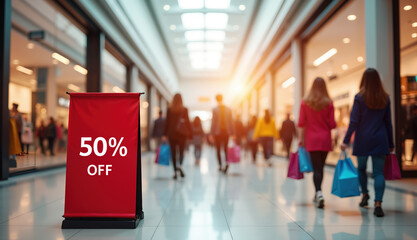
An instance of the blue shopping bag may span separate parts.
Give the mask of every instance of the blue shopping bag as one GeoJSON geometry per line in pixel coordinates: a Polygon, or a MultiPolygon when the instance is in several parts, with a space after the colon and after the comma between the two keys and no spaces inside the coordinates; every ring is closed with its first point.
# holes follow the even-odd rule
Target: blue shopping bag
{"type": "Polygon", "coordinates": [[[306,150],[304,147],[299,147],[298,152],[299,160],[299,164],[300,172],[312,172],[313,170],[313,169],[311,161],[310,155],[306,150]]]}
{"type": "Polygon", "coordinates": [[[342,198],[356,196],[360,196],[358,173],[350,158],[348,158],[346,153],[347,152],[343,151],[340,157],[336,167],[333,182],[332,190],[332,194],[333,194],[342,198]]]}
{"type": "Polygon", "coordinates": [[[171,152],[170,147],[168,144],[164,143],[159,148],[159,152],[157,155],[157,160],[156,162],[161,165],[169,166],[169,164],[171,156],[171,152]]]}

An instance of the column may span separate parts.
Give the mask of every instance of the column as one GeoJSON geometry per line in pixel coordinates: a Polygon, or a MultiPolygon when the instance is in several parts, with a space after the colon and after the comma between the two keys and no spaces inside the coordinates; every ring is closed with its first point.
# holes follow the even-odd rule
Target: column
{"type": "Polygon", "coordinates": [[[148,130],[149,136],[148,134],[149,140],[149,146],[151,150],[154,150],[155,148],[156,147],[152,144],[151,146],[151,138],[153,127],[154,120],[157,118],[158,114],[159,108],[157,104],[157,92],[154,86],[148,86],[148,95],[147,97],[149,105],[148,110],[148,130]]]}
{"type": "Polygon", "coordinates": [[[11,14],[12,10],[11,5],[11,0],[3,0],[0,4],[0,73],[0,125],[1,129],[0,138],[0,180],[6,180],[9,175],[9,117],[8,100],[9,96],[10,66],[10,49],[11,27],[11,14]]]}
{"type": "Polygon", "coordinates": [[[303,75],[303,68],[302,47],[301,40],[297,39],[296,39],[292,42],[291,47],[292,63],[293,75],[296,80],[294,84],[294,97],[293,114],[295,122],[297,122],[298,121],[299,113],[300,106],[302,98],[304,92],[303,87],[304,87],[303,80],[304,82],[303,75]]]}
{"type": "Polygon", "coordinates": [[[126,92],[139,92],[138,86],[139,72],[137,67],[133,65],[127,67],[126,80],[126,92]]]}
{"type": "Polygon", "coordinates": [[[87,35],[86,60],[87,58],[86,65],[88,71],[87,78],[87,92],[102,92],[102,78],[101,80],[102,72],[102,52],[104,49],[104,44],[105,38],[103,33],[97,30],[90,30],[87,35]]]}
{"type": "MultiPolygon", "coordinates": [[[[47,76],[46,83],[46,108],[48,116],[49,117],[53,117],[54,119],[56,118],[57,100],[58,102],[57,95],[58,97],[57,90],[57,86],[56,82],[57,72],[59,69],[55,67],[50,67],[52,68],[46,69],[45,68],[47,76]]],[[[39,73],[38,76],[39,78],[39,73]]]]}

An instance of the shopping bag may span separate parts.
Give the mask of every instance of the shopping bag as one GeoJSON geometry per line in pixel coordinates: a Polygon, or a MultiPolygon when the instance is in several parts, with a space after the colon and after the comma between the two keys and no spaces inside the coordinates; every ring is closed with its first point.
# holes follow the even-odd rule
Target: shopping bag
{"type": "Polygon", "coordinates": [[[156,154],[155,161],[154,161],[157,165],[158,161],[160,152],[160,147],[159,145],[156,149],[155,154],[156,154]]]}
{"type": "Polygon", "coordinates": [[[396,154],[391,154],[386,156],[384,168],[384,176],[386,180],[397,180],[402,178],[401,176],[401,172],[399,166],[396,154]]]}
{"type": "Polygon", "coordinates": [[[312,172],[313,170],[312,164],[311,161],[310,155],[306,150],[304,147],[299,147],[298,153],[299,163],[300,172],[312,172]]]}
{"type": "Polygon", "coordinates": [[[303,177],[304,177],[302,172],[300,172],[299,163],[299,157],[298,152],[296,152],[290,154],[290,159],[289,163],[287,176],[288,178],[297,179],[303,179],[303,177]]]}
{"type": "Polygon", "coordinates": [[[347,155],[345,151],[343,151],[340,157],[335,170],[332,188],[332,194],[333,194],[342,198],[356,196],[360,196],[358,173],[351,160],[347,155]]]}
{"type": "Polygon", "coordinates": [[[239,163],[240,161],[240,152],[241,150],[239,146],[237,145],[233,145],[235,146],[228,147],[227,158],[227,162],[230,163],[239,163]]]}
{"type": "Polygon", "coordinates": [[[171,157],[171,153],[170,148],[168,144],[162,144],[161,146],[157,148],[157,156],[155,162],[156,163],[162,165],[169,166],[170,159],[171,157]]]}

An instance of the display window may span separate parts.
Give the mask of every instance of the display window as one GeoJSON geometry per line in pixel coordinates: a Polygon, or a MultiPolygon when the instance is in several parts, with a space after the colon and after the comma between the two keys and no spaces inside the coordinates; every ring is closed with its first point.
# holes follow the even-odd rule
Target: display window
{"type": "Polygon", "coordinates": [[[102,61],[103,63],[103,79],[102,92],[112,93],[121,93],[126,92],[126,82],[127,80],[126,75],[127,67],[117,59],[108,51],[104,48],[102,61]]]}
{"type": "Polygon", "coordinates": [[[347,3],[333,16],[310,38],[305,41],[304,50],[304,65],[305,69],[304,82],[304,96],[308,93],[315,78],[320,77],[325,79],[330,97],[332,98],[335,110],[335,119],[338,126],[332,131],[333,145],[333,151],[328,154],[327,162],[336,165],[340,152],[340,145],[348,128],[350,111],[352,107],[354,97],[358,92],[362,75],[366,67],[365,32],[365,1],[355,0],[347,3]]]}

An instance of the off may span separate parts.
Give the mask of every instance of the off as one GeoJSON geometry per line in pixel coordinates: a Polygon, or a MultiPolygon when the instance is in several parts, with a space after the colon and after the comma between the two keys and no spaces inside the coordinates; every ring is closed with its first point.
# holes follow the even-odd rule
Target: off
{"type": "Polygon", "coordinates": [[[95,165],[93,164],[88,166],[87,171],[90,176],[94,176],[97,175],[101,176],[103,171],[105,171],[105,175],[108,176],[110,171],[112,171],[111,169],[112,165],[95,165]]]}

